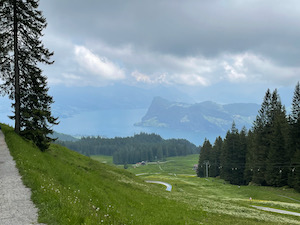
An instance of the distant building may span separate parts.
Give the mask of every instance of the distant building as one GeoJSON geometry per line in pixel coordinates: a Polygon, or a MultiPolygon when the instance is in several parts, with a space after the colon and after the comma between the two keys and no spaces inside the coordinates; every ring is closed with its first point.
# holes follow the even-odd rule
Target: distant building
{"type": "Polygon", "coordinates": [[[198,168],[198,164],[194,164],[193,170],[197,171],[198,168]]]}

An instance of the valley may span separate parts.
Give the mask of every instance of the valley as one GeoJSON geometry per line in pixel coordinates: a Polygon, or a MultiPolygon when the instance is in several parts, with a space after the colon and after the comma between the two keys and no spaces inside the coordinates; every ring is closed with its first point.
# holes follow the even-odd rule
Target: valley
{"type": "MultiPolygon", "coordinates": [[[[261,224],[300,224],[298,216],[285,215],[276,213],[262,211],[254,207],[269,207],[275,209],[291,211],[299,215],[300,211],[300,194],[287,187],[278,188],[257,186],[242,186],[232,185],[219,178],[198,178],[193,168],[194,165],[197,164],[199,155],[195,154],[193,155],[178,157],[169,157],[165,162],[151,163],[139,166],[133,165],[129,165],[128,170],[143,180],[148,180],[165,182],[172,185],[172,193],[165,193],[168,197],[204,210],[210,219],[205,220],[210,222],[204,224],[261,224]],[[215,220],[212,219],[214,216],[215,220]]],[[[153,184],[153,187],[158,186],[163,192],[166,187],[158,184],[153,184]]],[[[91,156],[96,159],[103,163],[101,156],[91,156]]],[[[107,161],[107,157],[102,158],[107,161]]],[[[123,168],[120,164],[119,168],[123,168]]]]}

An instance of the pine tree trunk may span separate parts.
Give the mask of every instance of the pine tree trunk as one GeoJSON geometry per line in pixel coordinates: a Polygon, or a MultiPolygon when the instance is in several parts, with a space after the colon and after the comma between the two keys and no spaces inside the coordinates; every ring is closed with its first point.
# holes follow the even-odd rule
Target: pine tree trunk
{"type": "Polygon", "coordinates": [[[18,51],[18,24],[16,8],[17,8],[16,1],[18,0],[14,0],[14,63],[15,83],[15,132],[19,134],[20,132],[20,96],[19,77],[19,65],[18,60],[19,62],[18,51]]]}

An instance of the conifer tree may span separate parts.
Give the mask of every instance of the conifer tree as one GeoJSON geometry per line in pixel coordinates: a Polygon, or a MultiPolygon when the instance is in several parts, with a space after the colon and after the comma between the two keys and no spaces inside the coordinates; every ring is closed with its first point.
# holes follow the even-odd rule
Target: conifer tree
{"type": "Polygon", "coordinates": [[[291,117],[291,124],[294,124],[299,123],[300,117],[300,83],[299,81],[296,85],[292,102],[292,107],[291,114],[290,119],[291,117]]]}
{"type": "Polygon", "coordinates": [[[254,165],[255,163],[253,159],[255,156],[253,155],[255,151],[254,150],[255,147],[254,142],[254,134],[251,129],[248,133],[247,140],[247,149],[245,163],[245,168],[244,175],[245,183],[247,184],[251,182],[252,180],[253,175],[253,171],[254,165]]]}
{"type": "Polygon", "coordinates": [[[291,174],[289,178],[289,182],[290,186],[291,186],[299,192],[300,192],[300,149],[297,149],[292,158],[291,163],[291,174]]]}
{"type": "Polygon", "coordinates": [[[210,160],[210,176],[212,177],[216,177],[220,175],[220,159],[222,150],[223,142],[222,138],[219,136],[215,141],[211,152],[209,162],[210,160]]]}
{"type": "Polygon", "coordinates": [[[33,141],[42,151],[46,150],[49,146],[50,142],[54,140],[47,136],[53,132],[49,126],[49,124],[56,125],[57,118],[54,118],[51,114],[51,105],[53,102],[53,97],[48,95],[48,90],[47,86],[46,77],[42,76],[40,68],[34,68],[37,70],[31,72],[27,78],[29,80],[30,78],[30,89],[24,91],[21,87],[22,104],[20,108],[21,122],[21,127],[23,128],[20,133],[23,136],[28,139],[33,141]]]}
{"type": "Polygon", "coordinates": [[[251,170],[253,173],[252,182],[257,184],[264,185],[266,184],[265,177],[266,165],[266,161],[270,145],[270,140],[269,138],[271,126],[271,115],[272,99],[272,95],[269,89],[268,89],[265,95],[259,114],[256,118],[253,129],[253,145],[252,152],[251,156],[252,156],[251,170]]]}
{"type": "Polygon", "coordinates": [[[14,114],[11,118],[15,120],[15,131],[22,134],[26,137],[32,139],[43,151],[48,146],[50,139],[46,136],[52,132],[49,125],[57,124],[56,119],[51,114],[51,109],[50,105],[53,103],[53,99],[48,95],[48,91],[46,77],[42,76],[42,72],[37,65],[39,63],[52,64],[50,57],[54,54],[45,48],[41,40],[42,34],[42,30],[47,26],[46,21],[42,14],[38,9],[38,0],[0,0],[0,14],[1,18],[0,25],[0,40],[3,50],[0,54],[0,63],[1,79],[5,82],[1,86],[1,92],[9,95],[10,99],[15,100],[13,104],[14,114]]]}
{"type": "Polygon", "coordinates": [[[209,162],[210,156],[212,150],[212,146],[209,140],[205,139],[202,147],[200,152],[198,164],[197,176],[200,177],[204,177],[206,173],[206,167],[205,163],[208,162],[209,162]]]}
{"type": "Polygon", "coordinates": [[[289,118],[290,128],[289,155],[291,159],[291,164],[289,176],[289,185],[293,187],[297,190],[300,191],[300,137],[300,87],[300,83],[298,82],[295,88],[294,94],[292,102],[292,108],[291,113],[289,118]]]}
{"type": "Polygon", "coordinates": [[[287,185],[288,168],[290,163],[290,160],[288,156],[287,147],[288,121],[287,121],[285,108],[282,106],[280,101],[279,96],[275,97],[276,94],[278,93],[274,91],[273,95],[274,95],[274,100],[272,108],[273,119],[270,137],[270,146],[266,163],[266,172],[265,176],[267,184],[273,186],[282,186],[287,185]],[[278,100],[275,102],[275,98],[278,100]]]}
{"type": "Polygon", "coordinates": [[[223,149],[221,156],[221,178],[228,181],[233,184],[240,184],[238,185],[244,184],[244,178],[243,176],[245,168],[245,157],[246,153],[241,147],[241,141],[239,132],[235,125],[234,121],[232,125],[231,131],[228,131],[226,136],[224,140],[223,149]]]}
{"type": "Polygon", "coordinates": [[[240,147],[237,156],[238,168],[239,168],[238,172],[239,176],[239,184],[244,184],[245,182],[245,173],[246,161],[246,157],[248,149],[248,133],[246,128],[244,126],[239,134],[239,139],[240,147]]]}

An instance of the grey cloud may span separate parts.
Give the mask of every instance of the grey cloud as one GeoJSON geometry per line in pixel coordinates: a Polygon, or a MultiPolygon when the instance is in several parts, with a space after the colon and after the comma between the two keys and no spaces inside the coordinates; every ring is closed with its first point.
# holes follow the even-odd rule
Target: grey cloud
{"type": "Polygon", "coordinates": [[[101,1],[91,0],[81,1],[77,0],[69,1],[47,0],[49,1],[41,1],[41,6],[49,23],[49,31],[58,33],[65,36],[74,38],[79,42],[88,39],[99,39],[113,46],[121,46],[127,44],[131,44],[138,48],[166,54],[171,54],[180,56],[193,55],[202,55],[206,57],[214,57],[225,52],[236,53],[252,51],[270,58],[277,63],[292,65],[298,65],[300,61],[296,60],[300,56],[299,45],[300,32],[298,28],[300,24],[299,1],[284,2],[275,0],[257,1],[238,1],[234,0],[222,1],[193,0],[189,1],[170,0],[158,1],[142,1],[138,0],[128,1],[101,1]]]}

